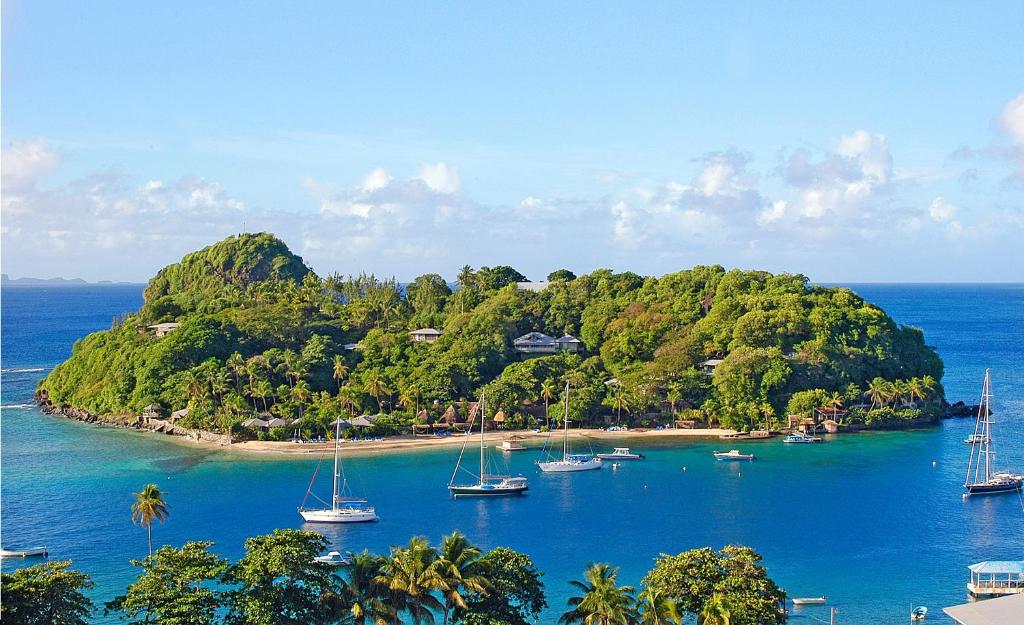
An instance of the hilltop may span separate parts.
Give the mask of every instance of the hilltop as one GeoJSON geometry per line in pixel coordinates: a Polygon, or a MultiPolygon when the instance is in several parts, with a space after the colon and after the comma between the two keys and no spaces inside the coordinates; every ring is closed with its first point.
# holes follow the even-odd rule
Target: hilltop
{"type": "Polygon", "coordinates": [[[454,292],[439,274],[425,274],[405,287],[371,275],[318,277],[277,237],[264,233],[237,235],[191,254],[159,271],[146,287],[143,307],[107,329],[76,342],[72,356],[40,382],[39,397],[59,412],[83,411],[107,420],[135,414],[154,404],[165,414],[188,407],[182,426],[239,431],[238,423],[259,413],[288,419],[307,434],[316,434],[340,414],[384,413],[375,426],[382,429],[465,416],[469,403],[486,387],[490,411],[502,410],[507,428],[539,425],[562,414],[558,399],[566,380],[572,383],[570,419],[592,425],[610,417],[646,426],[681,418],[742,430],[783,424],[786,415],[808,416],[827,408],[851,424],[883,425],[938,417],[943,403],[942,362],[918,329],[898,325],[883,311],[848,289],[812,286],[805,276],[699,266],[656,278],[601,269],[579,277],[566,270],[553,271],[547,283],[520,284],[525,278],[511,267],[462,268],[454,292]],[[566,340],[564,350],[547,343],[530,355],[516,339],[532,332],[566,340]],[[409,334],[424,327],[438,330],[430,336],[409,334]]]}

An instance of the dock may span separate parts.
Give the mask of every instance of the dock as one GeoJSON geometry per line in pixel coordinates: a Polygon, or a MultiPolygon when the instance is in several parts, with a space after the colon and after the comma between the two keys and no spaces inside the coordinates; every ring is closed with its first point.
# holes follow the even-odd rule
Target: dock
{"type": "Polygon", "coordinates": [[[1001,596],[1017,594],[1024,594],[1024,561],[987,561],[969,565],[970,581],[967,585],[968,594],[973,598],[979,598],[1001,596]]]}

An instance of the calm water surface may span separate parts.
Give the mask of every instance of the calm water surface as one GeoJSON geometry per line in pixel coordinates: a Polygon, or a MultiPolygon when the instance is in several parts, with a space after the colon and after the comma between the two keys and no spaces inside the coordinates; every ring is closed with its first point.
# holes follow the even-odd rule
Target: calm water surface
{"type": "MultiPolygon", "coordinates": [[[[938,608],[965,600],[966,565],[979,560],[1024,558],[1024,512],[1017,496],[962,501],[960,495],[968,448],[961,442],[973,425],[966,419],[919,431],[852,435],[821,445],[787,447],[777,441],[743,444],[759,461],[741,465],[715,462],[710,454],[721,442],[686,442],[645,447],[646,461],[579,475],[538,475],[534,469],[535,451],[514,455],[510,469],[531,477],[531,494],[516,500],[450,500],[445,489],[456,454],[452,450],[354,460],[347,465],[357,487],[371,497],[383,519],[378,524],[331,528],[325,532],[339,550],[368,548],[381,551],[418,533],[434,540],[457,528],[485,547],[504,545],[530,553],[545,575],[551,607],[541,622],[554,623],[569,593],[567,585],[590,561],[608,561],[622,567],[624,581],[636,584],[658,553],[734,543],[748,544],[763,553],[771,575],[794,596],[823,594],[840,610],[839,623],[904,623],[909,603],[931,607],[929,622],[947,622],[938,608]]],[[[296,510],[316,460],[255,459],[222,452],[200,451],[153,436],[96,427],[45,416],[28,404],[36,381],[70,353],[72,343],[89,332],[109,327],[112,316],[140,306],[140,288],[7,288],[2,292],[2,539],[5,546],[46,544],[55,557],[69,559],[96,579],[95,598],[103,602],[122,590],[136,573],[126,560],[146,554],[145,531],[129,522],[130,493],[149,481],[160,483],[173,507],[170,521],[153,529],[158,544],[209,538],[226,557],[239,557],[244,538],[281,527],[302,527],[296,510]]],[[[899,322],[920,326],[945,360],[947,396],[975,402],[985,367],[992,367],[1000,464],[1024,470],[1024,285],[851,285],[862,295],[887,309],[899,322]]],[[[810,624],[827,617],[827,608],[796,609],[791,622],[810,624]]]]}

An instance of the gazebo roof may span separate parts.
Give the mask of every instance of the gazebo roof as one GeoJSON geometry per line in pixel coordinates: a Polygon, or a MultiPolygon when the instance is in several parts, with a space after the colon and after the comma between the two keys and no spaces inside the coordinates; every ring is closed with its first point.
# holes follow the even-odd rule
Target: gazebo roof
{"type": "Polygon", "coordinates": [[[443,414],[440,419],[450,424],[455,422],[456,418],[456,413],[454,405],[450,405],[443,414]]]}
{"type": "Polygon", "coordinates": [[[258,418],[252,418],[245,421],[243,421],[241,425],[244,427],[268,427],[268,422],[258,418]]]}
{"type": "Polygon", "coordinates": [[[505,418],[505,413],[501,410],[500,410],[493,416],[493,421],[500,423],[505,421],[506,417],[505,418]]]}
{"type": "Polygon", "coordinates": [[[1024,575],[1024,561],[986,561],[973,564],[968,567],[973,573],[986,574],[1011,574],[1024,575]]]}

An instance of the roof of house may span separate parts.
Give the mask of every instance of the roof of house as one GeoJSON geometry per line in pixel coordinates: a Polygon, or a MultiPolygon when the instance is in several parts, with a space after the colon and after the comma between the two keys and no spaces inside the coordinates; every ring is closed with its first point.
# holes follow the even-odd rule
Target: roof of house
{"type": "Polygon", "coordinates": [[[428,328],[421,328],[410,332],[409,335],[434,336],[438,336],[442,335],[442,332],[434,328],[428,328]]]}
{"type": "Polygon", "coordinates": [[[146,412],[162,412],[161,406],[154,404],[150,404],[146,406],[142,409],[146,412]]]}
{"type": "Polygon", "coordinates": [[[567,334],[555,340],[556,343],[582,343],[582,341],[571,335],[567,334]]]}
{"type": "Polygon", "coordinates": [[[1016,594],[942,608],[944,612],[962,625],[1024,625],[1024,594],[1016,594]]]}
{"type": "Polygon", "coordinates": [[[556,342],[554,338],[540,332],[533,331],[521,336],[514,340],[514,345],[549,345],[556,342]]]}
{"type": "Polygon", "coordinates": [[[968,567],[973,573],[986,574],[1024,574],[1024,561],[986,561],[973,564],[968,567]]]}
{"type": "Polygon", "coordinates": [[[252,418],[245,421],[243,421],[241,425],[244,427],[268,427],[268,422],[258,418],[252,418]]]}
{"type": "Polygon", "coordinates": [[[536,292],[544,291],[551,283],[547,281],[526,281],[524,282],[517,282],[516,285],[518,289],[526,290],[536,292]]]}
{"type": "Polygon", "coordinates": [[[355,427],[373,427],[373,421],[368,417],[364,415],[355,417],[349,420],[350,424],[355,427]]]}
{"type": "Polygon", "coordinates": [[[165,322],[147,326],[148,328],[155,329],[174,329],[179,328],[181,324],[177,322],[165,322]]]}
{"type": "Polygon", "coordinates": [[[184,408],[179,410],[172,412],[170,416],[172,420],[183,418],[189,414],[189,408],[184,408]]]}
{"type": "Polygon", "coordinates": [[[267,422],[267,426],[273,428],[286,426],[292,422],[288,419],[280,418],[274,418],[267,422]]]}
{"type": "Polygon", "coordinates": [[[699,366],[716,366],[722,363],[724,359],[709,359],[699,363],[699,366]]]}

